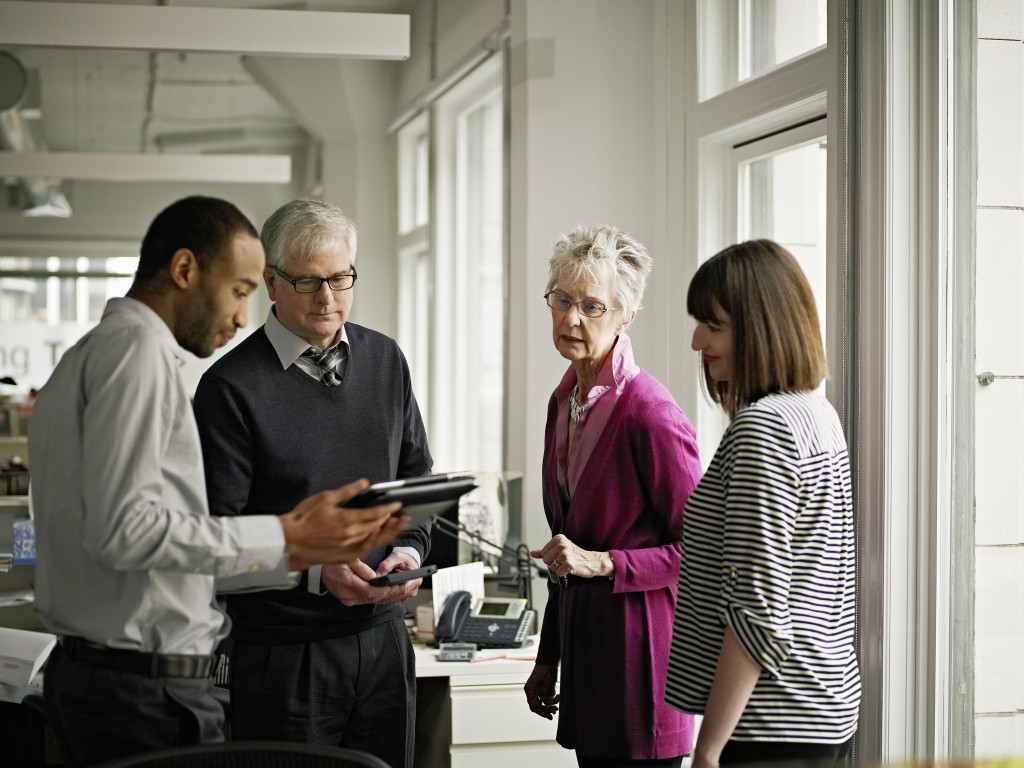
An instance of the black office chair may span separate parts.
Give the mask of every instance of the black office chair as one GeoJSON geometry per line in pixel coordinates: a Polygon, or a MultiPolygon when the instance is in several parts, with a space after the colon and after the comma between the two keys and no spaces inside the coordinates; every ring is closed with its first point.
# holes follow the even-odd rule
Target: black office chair
{"type": "Polygon", "coordinates": [[[322,745],[282,742],[237,741],[175,748],[147,753],[124,759],[103,764],[100,768],[390,768],[386,762],[371,754],[357,750],[322,745]]]}

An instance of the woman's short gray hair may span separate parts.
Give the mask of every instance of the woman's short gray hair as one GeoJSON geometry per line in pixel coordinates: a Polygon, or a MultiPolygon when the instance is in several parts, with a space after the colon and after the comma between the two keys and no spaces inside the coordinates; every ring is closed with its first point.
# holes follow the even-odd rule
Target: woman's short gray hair
{"type": "Polygon", "coordinates": [[[546,291],[552,291],[561,275],[565,275],[573,282],[582,278],[596,284],[611,270],[615,276],[614,287],[615,298],[626,314],[640,309],[648,277],[653,267],[653,259],[643,245],[618,228],[606,225],[582,225],[578,224],[567,234],[562,234],[554,245],[553,254],[549,263],[549,275],[546,291]]]}
{"type": "Polygon", "coordinates": [[[267,219],[262,228],[260,238],[264,248],[268,265],[284,269],[290,257],[315,255],[335,249],[339,244],[344,244],[354,264],[357,252],[357,231],[354,223],[338,208],[322,201],[307,199],[298,199],[279,208],[267,219]]]}

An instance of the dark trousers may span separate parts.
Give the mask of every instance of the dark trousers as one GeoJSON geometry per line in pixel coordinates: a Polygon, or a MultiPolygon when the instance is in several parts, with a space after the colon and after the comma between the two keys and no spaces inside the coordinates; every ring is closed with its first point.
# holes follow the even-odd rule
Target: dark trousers
{"type": "Polygon", "coordinates": [[[377,755],[394,768],[412,768],[415,742],[415,713],[416,691],[415,662],[405,623],[400,617],[388,623],[347,637],[284,645],[263,645],[233,640],[231,656],[231,726],[232,740],[277,740],[325,744],[358,749],[377,755]]]}
{"type": "Polygon", "coordinates": [[[580,768],[679,768],[682,763],[683,756],[660,759],[649,759],[607,758],[582,756],[577,752],[577,761],[580,768]]]}
{"type": "Polygon", "coordinates": [[[839,768],[847,765],[852,744],[852,739],[840,744],[825,744],[778,742],[756,742],[728,741],[719,760],[721,766],[748,766],[748,768],[764,765],[774,768],[839,768]]]}
{"type": "Polygon", "coordinates": [[[224,711],[212,694],[212,681],[208,678],[175,678],[151,677],[99,667],[78,659],[70,659],[59,643],[48,657],[44,675],[44,696],[48,718],[65,755],[66,763],[73,766],[88,766],[140,753],[193,744],[223,741],[224,711]]]}

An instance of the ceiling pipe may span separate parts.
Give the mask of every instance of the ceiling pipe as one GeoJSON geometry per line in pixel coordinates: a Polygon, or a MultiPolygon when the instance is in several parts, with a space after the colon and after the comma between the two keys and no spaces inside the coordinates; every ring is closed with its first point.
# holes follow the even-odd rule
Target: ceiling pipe
{"type": "MultiPolygon", "coordinates": [[[[38,121],[26,119],[20,107],[28,89],[28,74],[21,62],[11,54],[0,50],[0,147],[18,153],[45,151],[45,142],[38,125],[38,121]]],[[[33,217],[46,216],[68,218],[72,213],[70,205],[61,190],[61,178],[35,176],[37,177],[18,177],[18,181],[29,203],[21,212],[23,216],[33,217]]]]}

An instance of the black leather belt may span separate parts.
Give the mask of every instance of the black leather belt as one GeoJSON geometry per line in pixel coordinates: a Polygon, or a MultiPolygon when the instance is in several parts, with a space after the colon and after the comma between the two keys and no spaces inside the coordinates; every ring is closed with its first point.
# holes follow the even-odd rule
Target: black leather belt
{"type": "Polygon", "coordinates": [[[96,644],[79,637],[69,636],[62,636],[59,641],[70,658],[110,669],[152,677],[204,678],[210,676],[213,666],[213,656],[182,655],[166,655],[123,649],[115,649],[96,644]]]}

